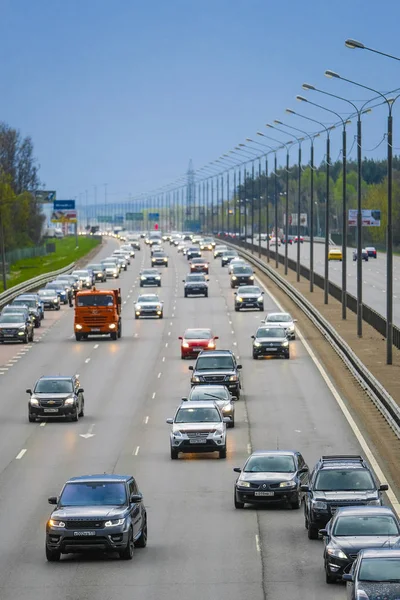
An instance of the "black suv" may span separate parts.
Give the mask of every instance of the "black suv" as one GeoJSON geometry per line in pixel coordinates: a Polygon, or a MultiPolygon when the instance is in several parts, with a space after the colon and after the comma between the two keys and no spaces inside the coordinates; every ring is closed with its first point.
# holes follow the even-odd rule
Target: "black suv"
{"type": "Polygon", "coordinates": [[[37,381],[33,390],[27,388],[26,392],[30,395],[28,406],[28,414],[29,422],[34,422],[39,418],[60,417],[74,421],[78,421],[79,417],[84,417],[84,391],[81,387],[77,376],[43,376],[37,381]]]}
{"type": "Polygon", "coordinates": [[[253,269],[249,266],[237,265],[232,268],[232,273],[230,279],[230,283],[232,289],[241,285],[252,285],[254,282],[254,273],[253,269]]]}
{"type": "Polygon", "coordinates": [[[202,351],[198,356],[194,366],[189,366],[189,370],[193,371],[191,379],[191,385],[212,384],[222,384],[226,386],[233,395],[239,398],[241,387],[240,371],[243,365],[237,364],[234,354],[228,350],[216,350],[214,351],[202,351]]]}
{"type": "Polygon", "coordinates": [[[308,539],[318,539],[319,529],[323,529],[339,507],[352,506],[382,506],[381,492],[388,490],[388,485],[378,485],[369,467],[362,457],[358,455],[332,455],[330,456],[322,456],[315,466],[310,478],[309,485],[303,485],[301,489],[306,492],[304,508],[305,514],[305,526],[308,531],[308,539]]]}
{"type": "Polygon", "coordinates": [[[121,559],[129,560],[133,558],[134,547],[144,548],[147,543],[147,513],[142,501],[142,495],[139,491],[135,480],[132,476],[103,474],[74,477],[66,482],[59,497],[52,497],[48,499],[49,504],[56,505],[46,525],[46,559],[51,562],[59,561],[62,554],[74,553],[95,550],[118,552],[121,559]]]}
{"type": "Polygon", "coordinates": [[[185,298],[191,295],[203,295],[204,297],[208,297],[208,286],[205,275],[201,273],[196,273],[192,274],[188,274],[184,280],[182,280],[184,284],[184,296],[185,298]]]}

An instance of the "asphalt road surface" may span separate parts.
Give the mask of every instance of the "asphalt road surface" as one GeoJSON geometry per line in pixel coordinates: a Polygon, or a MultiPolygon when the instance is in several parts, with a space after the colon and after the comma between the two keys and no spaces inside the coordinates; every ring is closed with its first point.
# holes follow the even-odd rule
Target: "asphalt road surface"
{"type": "MultiPolygon", "coordinates": [[[[170,264],[164,271],[160,295],[164,302],[164,320],[134,319],[133,303],[138,294],[138,275],[141,265],[150,266],[149,250],[141,250],[118,282],[123,294],[123,328],[121,341],[92,338],[77,344],[73,335],[73,309],[66,308],[53,317],[55,321],[46,334],[28,352],[20,355],[0,379],[0,600],[175,600],[182,597],[192,600],[300,600],[337,600],[345,598],[344,585],[326,585],[322,562],[322,541],[308,541],[302,510],[277,508],[235,510],[233,503],[234,466],[242,466],[251,449],[300,448],[311,468],[322,453],[360,453],[359,445],[329,389],[300,341],[291,342],[291,360],[251,360],[251,338],[262,316],[256,312],[235,313],[227,271],[211,258],[209,298],[184,298],[182,280],[188,271],[186,259],[169,246],[170,264]],[[126,473],[136,476],[148,510],[149,536],[147,549],[136,550],[133,561],[121,561],[116,557],[65,555],[59,564],[45,562],[45,525],[51,511],[46,498],[58,494],[65,480],[74,475],[105,472],[126,473]],[[175,462],[169,459],[169,427],[165,422],[189,390],[189,361],[181,361],[178,337],[187,327],[211,327],[219,339],[219,348],[234,349],[243,367],[244,394],[236,406],[236,428],[228,430],[228,459],[219,460],[217,455],[186,455],[175,462]],[[26,389],[42,374],[78,374],[85,391],[85,417],[77,423],[60,422],[28,424],[26,389]],[[80,437],[90,432],[92,437],[80,437]]],[[[272,300],[266,293],[265,310],[276,309],[272,300]]],[[[101,250],[101,256],[110,255],[114,240],[101,250]]]]}
{"type": "MultiPolygon", "coordinates": [[[[368,262],[362,261],[363,281],[363,303],[369,306],[386,318],[386,254],[378,252],[377,259],[369,258],[368,262]]],[[[400,256],[393,256],[393,323],[400,327],[400,256]]],[[[353,249],[347,248],[347,289],[350,294],[357,296],[357,263],[353,259],[353,249]]],[[[314,243],[314,271],[323,276],[325,267],[324,250],[324,244],[314,243]]],[[[329,261],[329,280],[342,288],[342,263],[338,261],[329,261]]],[[[310,245],[307,241],[300,245],[301,251],[301,264],[310,267],[310,245]]],[[[288,257],[297,261],[297,244],[288,245],[288,257]]],[[[285,246],[283,245],[278,249],[281,254],[285,254],[285,246]]],[[[258,238],[255,237],[254,243],[258,246],[258,238]]],[[[266,242],[262,242],[262,246],[266,247],[266,242]]],[[[271,250],[276,249],[270,245],[271,250]]]]}

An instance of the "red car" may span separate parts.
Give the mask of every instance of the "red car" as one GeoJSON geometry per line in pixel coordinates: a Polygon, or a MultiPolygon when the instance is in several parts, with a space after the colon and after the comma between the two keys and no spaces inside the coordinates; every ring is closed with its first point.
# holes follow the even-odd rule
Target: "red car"
{"type": "MultiPolygon", "coordinates": [[[[293,237],[294,244],[295,243],[299,242],[298,241],[298,237],[297,235],[293,237]]],[[[302,236],[300,236],[300,243],[304,243],[304,237],[302,236]]]]}
{"type": "Polygon", "coordinates": [[[215,350],[216,348],[215,340],[219,339],[218,336],[214,336],[211,329],[203,329],[197,328],[195,329],[187,329],[183,335],[178,338],[181,342],[181,358],[183,359],[191,357],[197,358],[198,353],[204,350],[215,350]]]}
{"type": "Polygon", "coordinates": [[[209,264],[205,259],[201,258],[193,258],[190,262],[190,272],[193,273],[197,272],[209,274],[209,264]]]}

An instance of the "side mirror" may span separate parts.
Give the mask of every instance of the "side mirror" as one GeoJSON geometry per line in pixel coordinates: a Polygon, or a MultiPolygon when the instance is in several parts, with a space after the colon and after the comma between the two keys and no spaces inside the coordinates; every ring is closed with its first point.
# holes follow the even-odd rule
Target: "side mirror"
{"type": "Polygon", "coordinates": [[[298,322],[298,319],[293,319],[293,322],[296,322],[294,323],[298,322]]]}
{"type": "Polygon", "coordinates": [[[353,575],[348,573],[344,573],[342,576],[342,580],[348,582],[352,582],[353,580],[353,575]]]}
{"type": "Polygon", "coordinates": [[[234,295],[237,296],[237,292],[234,292],[234,295]]]}
{"type": "Polygon", "coordinates": [[[309,490],[309,486],[307,485],[301,485],[300,487],[301,491],[306,492],[310,491],[309,490]]]}
{"type": "Polygon", "coordinates": [[[192,365],[188,367],[189,372],[190,371],[193,371],[194,369],[192,365]]]}
{"type": "Polygon", "coordinates": [[[57,505],[58,498],[55,496],[51,497],[48,498],[48,503],[52,505],[57,505]]]}
{"type": "Polygon", "coordinates": [[[232,396],[231,398],[231,402],[236,402],[238,400],[236,396],[232,396]]]}
{"type": "Polygon", "coordinates": [[[180,400],[184,401],[188,401],[188,398],[186,397],[182,397],[182,399],[180,400]]]}
{"type": "Polygon", "coordinates": [[[223,422],[226,423],[230,423],[231,421],[232,420],[228,417],[223,417],[223,422]]]}
{"type": "Polygon", "coordinates": [[[320,528],[319,533],[322,537],[327,537],[328,535],[328,531],[325,529],[321,529],[320,528]]]}
{"type": "Polygon", "coordinates": [[[242,369],[242,365],[240,364],[238,365],[237,366],[238,371],[239,370],[242,369]]]}
{"type": "Polygon", "coordinates": [[[238,467],[237,467],[233,468],[233,470],[234,472],[241,473],[242,469],[238,467]]]}
{"type": "Polygon", "coordinates": [[[380,484],[379,491],[387,491],[389,488],[388,484],[382,484],[381,486],[380,484]]]}
{"type": "Polygon", "coordinates": [[[219,336],[214,336],[214,339],[217,340],[219,339],[219,336]]]}
{"type": "Polygon", "coordinates": [[[263,291],[261,291],[261,294],[264,295],[266,293],[263,291]]]}
{"type": "Polygon", "coordinates": [[[167,424],[171,424],[172,426],[173,422],[173,418],[167,418],[166,421],[167,424]]]}
{"type": "Polygon", "coordinates": [[[251,339],[255,339],[255,336],[253,335],[252,334],[251,339]]]}
{"type": "Polygon", "coordinates": [[[32,390],[30,389],[26,389],[26,393],[30,394],[31,396],[32,394],[32,390]]]}
{"type": "Polygon", "coordinates": [[[185,283],[185,280],[182,280],[183,283],[185,283]]]}
{"type": "Polygon", "coordinates": [[[78,388],[78,395],[80,393],[84,393],[84,389],[82,388],[78,388]]]}
{"type": "Polygon", "coordinates": [[[133,504],[142,502],[142,500],[143,498],[141,493],[137,494],[131,494],[130,499],[130,503],[133,504]]]}
{"type": "Polygon", "coordinates": [[[179,340],[183,340],[183,337],[181,336],[178,337],[179,340]]]}

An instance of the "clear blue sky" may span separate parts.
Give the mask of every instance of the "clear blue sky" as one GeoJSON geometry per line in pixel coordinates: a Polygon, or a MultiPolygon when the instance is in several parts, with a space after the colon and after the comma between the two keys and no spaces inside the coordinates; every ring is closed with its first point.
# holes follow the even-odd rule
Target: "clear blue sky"
{"type": "MultiPolygon", "coordinates": [[[[32,136],[41,167],[40,174],[48,189],[57,189],[58,198],[73,198],[88,189],[90,202],[93,198],[93,185],[98,185],[98,202],[104,194],[104,182],[108,183],[109,201],[121,202],[132,195],[166,184],[184,173],[191,157],[196,168],[203,166],[262,129],[268,134],[264,124],[277,118],[301,128],[309,126],[306,121],[285,115],[284,108],[290,107],[325,122],[332,121],[329,115],[295,101],[304,81],[356,100],[369,98],[369,93],[339,81],[326,79],[323,72],[328,68],[380,90],[400,88],[400,64],[363,51],[345,49],[344,40],[350,36],[368,45],[399,55],[400,1],[392,0],[380,4],[375,0],[287,0],[283,2],[254,0],[0,0],[0,29],[1,69],[0,119],[32,136]]],[[[386,110],[381,108],[364,118],[365,156],[384,156],[384,143],[375,151],[367,152],[381,141],[386,124],[386,110]]],[[[346,114],[346,106],[311,92],[307,97],[346,114]]],[[[395,147],[400,147],[400,99],[395,114],[395,147]]],[[[332,159],[339,156],[340,131],[332,135],[332,159]]],[[[323,141],[317,143],[317,158],[323,158],[323,141]]],[[[349,130],[350,146],[356,129],[353,125],[349,130]]],[[[281,140],[290,138],[277,134],[281,140]]]]}

